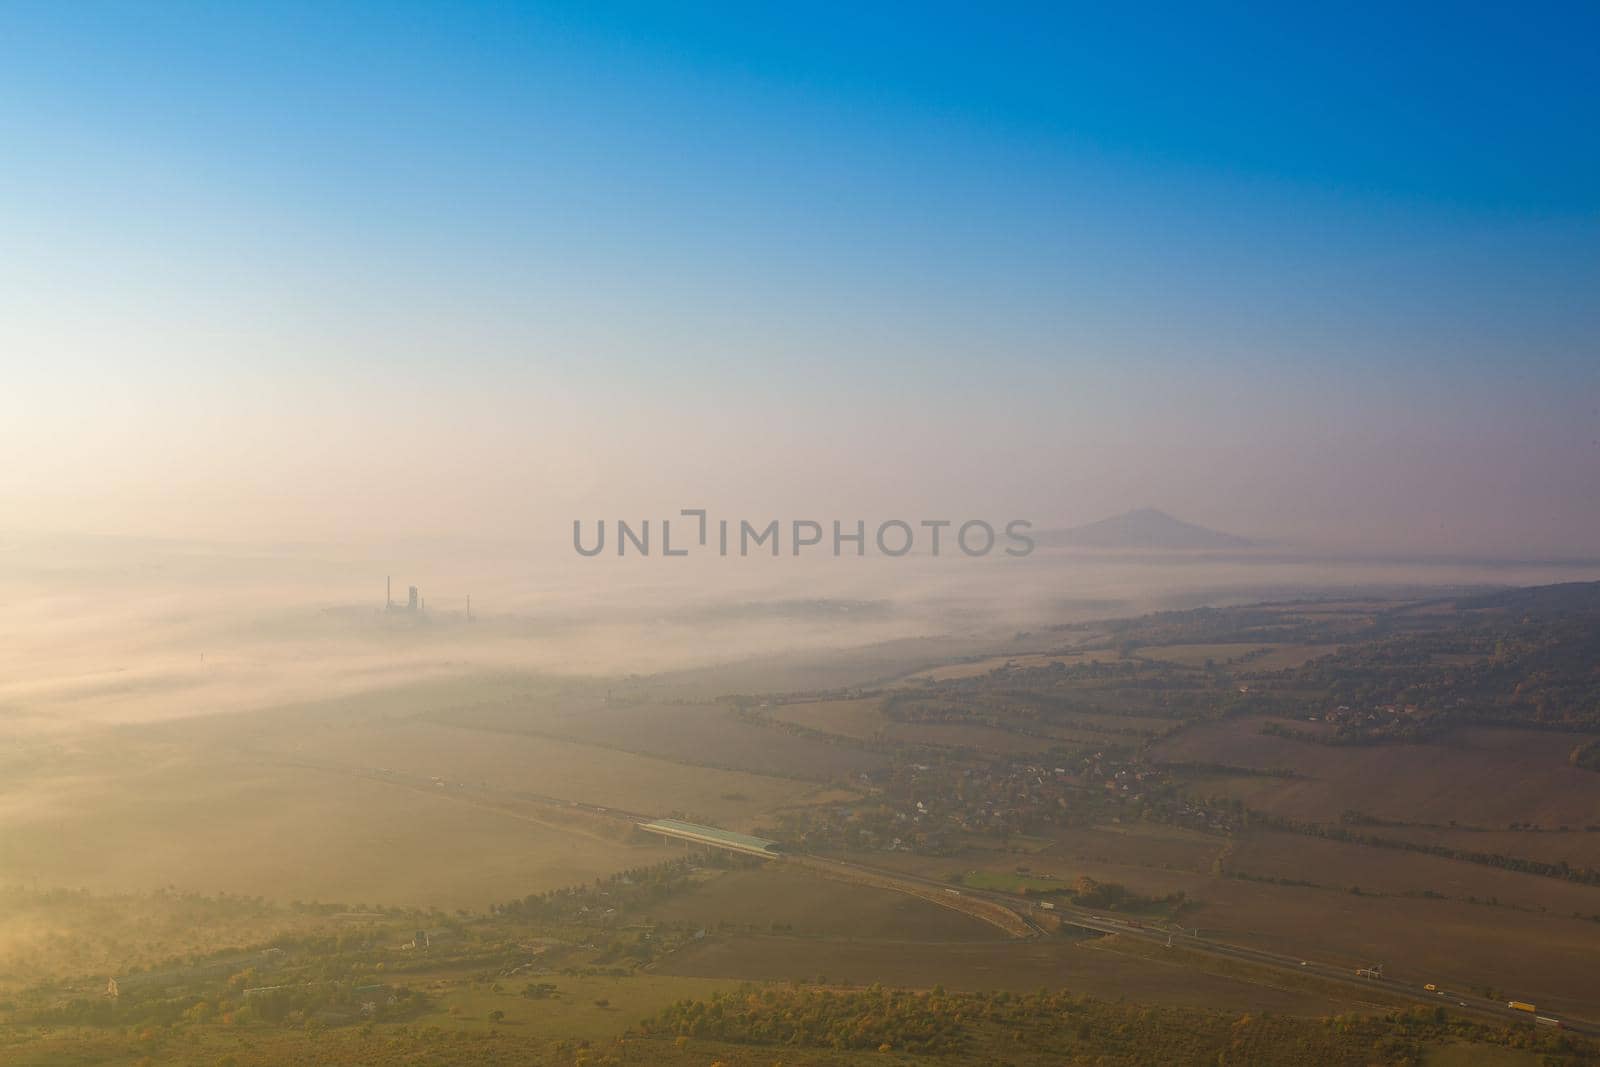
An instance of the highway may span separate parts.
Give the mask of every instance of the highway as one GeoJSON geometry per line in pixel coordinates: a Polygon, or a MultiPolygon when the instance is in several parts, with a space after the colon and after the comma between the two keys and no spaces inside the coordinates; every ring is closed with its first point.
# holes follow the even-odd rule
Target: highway
{"type": "MultiPolygon", "coordinates": [[[[1105,914],[1058,902],[1051,910],[1011,894],[961,887],[959,893],[1003,905],[1019,913],[1036,929],[1051,918],[1068,925],[1100,933],[1141,940],[1165,946],[1170,944],[1192,951],[1272,969],[1287,974],[1306,976],[1371,993],[1376,992],[1428,1006],[1437,1006],[1489,1016],[1500,1022],[1535,1026],[1535,1014],[1509,1008],[1505,1002],[1454,990],[1426,991],[1423,980],[1405,980],[1389,975],[1381,978],[1357,977],[1354,968],[1279,954],[1247,946],[1213,940],[1119,916],[1105,914]]],[[[850,861],[831,859],[824,861],[842,869],[869,873],[880,880],[899,881],[925,889],[935,886],[947,892],[955,887],[932,879],[850,861]]],[[[1600,1034],[1600,1023],[1547,1012],[1537,1012],[1541,1016],[1559,1018],[1565,1029],[1591,1035],[1600,1034]]]]}
{"type": "MultiPolygon", "coordinates": [[[[1030,939],[1047,937],[1044,927],[1052,922],[1143,941],[1251,964],[1291,975],[1309,976],[1359,991],[1374,992],[1428,1006],[1443,1006],[1514,1024],[1535,1025],[1536,1014],[1510,1009],[1505,1002],[1457,990],[1425,991],[1423,979],[1387,974],[1382,978],[1358,977],[1353,968],[1197,936],[1177,928],[1158,927],[1117,915],[1101,913],[1057,901],[1051,909],[1013,894],[962,887],[908,873],[846,860],[811,855],[789,854],[802,866],[866,878],[886,888],[897,888],[932,902],[957,906],[939,895],[960,895],[998,905],[1014,914],[1030,939]]],[[[317,764],[302,760],[283,760],[277,760],[312,769],[366,777],[422,791],[518,802],[636,825],[654,820],[654,816],[533,793],[501,791],[381,768],[367,769],[317,764]]],[[[1542,1010],[1537,1016],[1557,1018],[1566,1029],[1589,1035],[1600,1035],[1600,1023],[1542,1010]]],[[[777,854],[772,861],[782,864],[787,854],[777,854]]]]}

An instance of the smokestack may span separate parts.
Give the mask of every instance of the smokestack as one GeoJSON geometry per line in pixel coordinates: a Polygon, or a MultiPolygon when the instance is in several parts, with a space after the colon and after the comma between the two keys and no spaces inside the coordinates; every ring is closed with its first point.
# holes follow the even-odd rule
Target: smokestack
{"type": "Polygon", "coordinates": [[[386,610],[392,607],[392,576],[386,576],[386,610]]]}

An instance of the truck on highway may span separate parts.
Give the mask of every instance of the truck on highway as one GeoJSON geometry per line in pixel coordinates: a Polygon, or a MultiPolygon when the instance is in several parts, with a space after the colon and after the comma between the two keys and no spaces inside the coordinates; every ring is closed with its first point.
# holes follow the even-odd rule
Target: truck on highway
{"type": "Polygon", "coordinates": [[[1531,1014],[1535,1013],[1536,1009],[1534,1005],[1529,1003],[1515,1000],[1507,1001],[1507,1008],[1531,1014]]]}
{"type": "Polygon", "coordinates": [[[1424,990],[1428,992],[1438,992],[1438,986],[1434,983],[1429,983],[1424,985],[1424,990]]]}
{"type": "Polygon", "coordinates": [[[1562,1021],[1553,1017],[1543,1016],[1536,1016],[1535,1021],[1536,1025],[1549,1027],[1558,1030],[1565,1030],[1566,1026],[1562,1021]]]}

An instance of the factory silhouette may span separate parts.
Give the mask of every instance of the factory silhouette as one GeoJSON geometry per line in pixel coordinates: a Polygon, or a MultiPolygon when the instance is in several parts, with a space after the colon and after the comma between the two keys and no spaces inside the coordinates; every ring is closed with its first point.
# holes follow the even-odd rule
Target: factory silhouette
{"type": "MultiPolygon", "coordinates": [[[[420,596],[418,587],[414,585],[408,586],[408,595],[405,604],[396,603],[392,595],[392,576],[386,576],[385,612],[391,614],[399,613],[420,616],[425,615],[426,611],[425,599],[420,596]]],[[[470,593],[466,598],[465,621],[469,622],[473,621],[470,593]]]]}

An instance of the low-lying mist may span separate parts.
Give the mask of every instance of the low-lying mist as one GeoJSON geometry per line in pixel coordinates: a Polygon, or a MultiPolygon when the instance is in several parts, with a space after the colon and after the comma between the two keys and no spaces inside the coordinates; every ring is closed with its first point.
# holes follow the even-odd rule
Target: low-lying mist
{"type": "Polygon", "coordinates": [[[1595,568],[1578,564],[1346,561],[1240,554],[1149,555],[1042,549],[1025,558],[760,558],[539,560],[497,547],[224,546],[167,542],[80,539],[71,541],[8,541],[0,550],[0,733],[12,737],[94,723],[148,721],[268,707],[456,676],[503,672],[620,678],[934,635],[984,641],[1039,627],[1172,608],[1394,589],[1529,584],[1593,577],[1595,568]],[[411,585],[418,586],[420,611],[406,609],[411,585]],[[385,610],[385,579],[390,579],[393,610],[385,610]]]}

